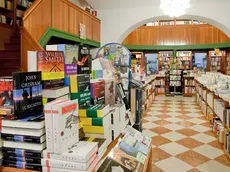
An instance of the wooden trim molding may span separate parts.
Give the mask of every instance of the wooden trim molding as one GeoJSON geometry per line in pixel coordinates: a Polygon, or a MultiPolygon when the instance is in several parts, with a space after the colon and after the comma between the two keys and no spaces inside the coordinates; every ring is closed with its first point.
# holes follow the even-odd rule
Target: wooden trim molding
{"type": "Polygon", "coordinates": [[[129,49],[132,50],[146,50],[144,51],[152,50],[159,51],[176,50],[205,50],[218,48],[223,49],[230,48],[230,42],[226,42],[228,43],[209,44],[205,44],[189,45],[166,45],[168,46],[160,45],[134,45],[122,44],[125,46],[129,49]]]}
{"type": "Polygon", "coordinates": [[[93,47],[98,48],[100,47],[100,42],[94,41],[95,40],[85,39],[87,40],[79,39],[81,38],[77,35],[71,34],[71,33],[60,30],[50,27],[49,27],[39,41],[40,45],[43,47],[45,47],[51,38],[51,37],[55,37],[64,39],[76,42],[77,43],[89,45],[93,47]]]}

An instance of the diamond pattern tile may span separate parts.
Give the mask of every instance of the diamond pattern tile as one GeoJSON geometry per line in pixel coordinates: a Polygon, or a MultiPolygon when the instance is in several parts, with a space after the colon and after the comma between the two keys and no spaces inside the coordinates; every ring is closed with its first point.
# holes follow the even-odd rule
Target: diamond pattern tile
{"type": "Polygon", "coordinates": [[[156,96],[156,100],[152,103],[151,108],[144,117],[143,122],[143,134],[152,138],[152,164],[153,172],[230,172],[230,159],[224,154],[222,145],[218,141],[211,128],[211,125],[202,113],[199,105],[196,103],[194,98],[190,98],[179,96],[172,97],[156,96]]]}

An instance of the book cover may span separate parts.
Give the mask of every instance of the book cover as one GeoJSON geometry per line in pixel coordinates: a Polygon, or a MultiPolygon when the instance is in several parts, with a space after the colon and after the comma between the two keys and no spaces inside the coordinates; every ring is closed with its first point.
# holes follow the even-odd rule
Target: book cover
{"type": "Polygon", "coordinates": [[[114,170],[115,172],[115,169],[120,169],[118,170],[117,171],[127,172],[131,172],[133,171],[127,168],[123,165],[114,160],[109,157],[106,157],[103,162],[96,171],[99,172],[112,172],[114,170]]]}
{"type": "Polygon", "coordinates": [[[42,80],[44,81],[48,80],[63,79],[64,77],[64,53],[60,51],[37,51],[37,69],[38,71],[42,71],[42,80]]]}
{"type": "Polygon", "coordinates": [[[94,156],[95,156],[98,150],[98,144],[95,142],[91,142],[81,141],[75,144],[68,150],[61,154],[53,154],[49,153],[45,150],[43,153],[43,158],[47,159],[51,159],[65,161],[77,162],[82,163],[86,163],[94,156]]]}
{"type": "Polygon", "coordinates": [[[42,171],[42,167],[41,164],[37,164],[24,162],[16,161],[9,161],[3,160],[3,165],[9,167],[18,168],[22,169],[33,170],[42,171]]]}
{"type": "Polygon", "coordinates": [[[114,105],[115,103],[115,80],[105,80],[105,104],[108,105],[114,105]]]}
{"type": "Polygon", "coordinates": [[[15,156],[20,157],[34,157],[41,158],[42,156],[42,151],[38,151],[23,149],[17,149],[13,148],[3,147],[2,150],[3,153],[7,155],[15,156]]]}
{"type": "Polygon", "coordinates": [[[43,112],[42,99],[42,89],[41,76],[41,72],[16,72],[18,73],[13,73],[13,93],[14,107],[14,111],[16,118],[20,119],[32,116],[36,114],[40,114],[43,112]]]}
{"type": "MultiPolygon", "coordinates": [[[[64,50],[65,54],[65,75],[76,75],[77,73],[77,64],[78,60],[79,46],[77,45],[65,45],[65,52],[64,50]]],[[[60,49],[59,50],[60,52],[60,49]]]]}
{"type": "Polygon", "coordinates": [[[72,100],[77,99],[78,99],[78,101],[79,105],[83,105],[85,106],[90,104],[91,97],[90,86],[90,75],[88,74],[82,74],[80,75],[74,75],[70,76],[70,86],[71,98],[72,100]]]}
{"type": "Polygon", "coordinates": [[[85,137],[81,140],[83,141],[92,142],[96,142],[98,145],[98,154],[102,152],[106,147],[107,149],[107,146],[106,139],[102,138],[89,137],[85,137]]]}
{"type": "Polygon", "coordinates": [[[139,172],[143,171],[143,167],[144,167],[143,163],[141,163],[135,158],[127,154],[120,149],[116,147],[115,148],[111,150],[111,154],[108,155],[108,157],[109,157],[127,168],[132,171],[141,171],[139,172]]]}
{"type": "Polygon", "coordinates": [[[83,126],[104,126],[110,124],[111,124],[111,115],[107,115],[103,118],[84,118],[80,117],[80,121],[83,126]]]}
{"type": "Polygon", "coordinates": [[[91,94],[92,102],[94,105],[97,104],[105,104],[105,81],[103,80],[91,80],[90,82],[91,94]]]}
{"type": "Polygon", "coordinates": [[[3,140],[3,146],[6,147],[20,149],[27,149],[31,150],[40,151],[44,150],[46,147],[46,143],[44,142],[40,144],[34,143],[18,142],[13,141],[9,141],[3,140]]]}
{"type": "Polygon", "coordinates": [[[12,106],[13,108],[13,78],[11,77],[0,77],[0,106],[12,106]]]}
{"type": "Polygon", "coordinates": [[[54,153],[62,153],[64,152],[74,144],[78,142],[79,140],[79,136],[78,117],[78,103],[77,99],[72,101],[68,101],[58,104],[54,104],[53,107],[52,111],[53,115],[53,139],[54,149],[54,153]]]}
{"type": "Polygon", "coordinates": [[[79,58],[77,63],[78,65],[78,74],[90,74],[91,72],[91,68],[92,58],[90,54],[90,50],[89,46],[84,45],[80,45],[79,50],[79,58]]]}
{"type": "Polygon", "coordinates": [[[6,134],[2,133],[1,136],[2,139],[5,140],[19,142],[35,143],[42,143],[46,140],[46,136],[44,135],[40,137],[30,136],[16,135],[10,134],[6,134]]]}

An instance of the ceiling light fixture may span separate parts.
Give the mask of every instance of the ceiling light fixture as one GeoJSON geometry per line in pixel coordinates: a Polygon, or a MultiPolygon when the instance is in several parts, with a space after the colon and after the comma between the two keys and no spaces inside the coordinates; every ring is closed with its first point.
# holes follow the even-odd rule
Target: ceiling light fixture
{"type": "Polygon", "coordinates": [[[190,0],[161,0],[161,4],[160,7],[164,12],[165,14],[170,16],[171,17],[178,17],[185,14],[185,10],[189,8],[190,8],[190,0]]]}

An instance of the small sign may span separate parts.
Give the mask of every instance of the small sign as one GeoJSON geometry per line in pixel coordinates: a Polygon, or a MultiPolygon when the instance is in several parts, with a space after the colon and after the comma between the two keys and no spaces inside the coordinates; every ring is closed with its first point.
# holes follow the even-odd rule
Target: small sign
{"type": "Polygon", "coordinates": [[[217,49],[216,47],[215,51],[215,55],[219,55],[220,53],[220,49],[217,49]]]}
{"type": "Polygon", "coordinates": [[[92,11],[92,15],[96,17],[97,17],[97,11],[92,11]]]}
{"type": "Polygon", "coordinates": [[[80,38],[86,40],[86,26],[85,25],[80,23],[80,38]]]}

